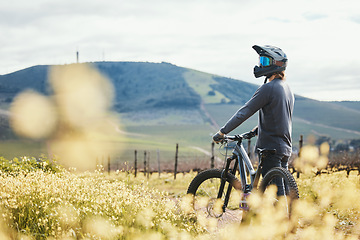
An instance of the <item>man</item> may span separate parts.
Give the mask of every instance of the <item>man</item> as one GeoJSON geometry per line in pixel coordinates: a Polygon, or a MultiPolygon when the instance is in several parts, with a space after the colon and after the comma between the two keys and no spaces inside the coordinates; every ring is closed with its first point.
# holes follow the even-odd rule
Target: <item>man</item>
{"type": "Polygon", "coordinates": [[[259,66],[254,66],[254,74],[256,78],[265,76],[265,81],[263,85],[259,87],[250,100],[234,114],[222,128],[213,136],[213,140],[217,143],[223,140],[225,134],[227,134],[233,130],[255,113],[259,111],[258,127],[252,131],[258,134],[256,149],[276,149],[276,154],[268,156],[264,159],[262,173],[263,177],[272,167],[283,167],[287,169],[289,160],[292,150],[291,136],[292,126],[292,116],[294,104],[294,96],[285,80],[285,71],[288,59],[285,53],[279,48],[267,45],[263,46],[254,45],[253,48],[259,55],[259,66]]]}

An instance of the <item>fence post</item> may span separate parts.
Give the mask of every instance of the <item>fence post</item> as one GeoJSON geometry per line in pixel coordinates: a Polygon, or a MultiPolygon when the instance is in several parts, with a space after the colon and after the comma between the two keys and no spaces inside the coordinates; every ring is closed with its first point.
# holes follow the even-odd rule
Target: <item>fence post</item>
{"type": "Polygon", "coordinates": [[[146,151],[144,151],[144,176],[146,176],[147,169],[146,168],[146,151]]]}
{"type": "Polygon", "coordinates": [[[160,152],[158,148],[157,150],[157,155],[158,169],[158,173],[160,179],[161,168],[160,170],[160,152]]]}
{"type": "Polygon", "coordinates": [[[150,152],[148,152],[148,156],[147,167],[147,179],[149,179],[150,175],[150,152]]]}
{"type": "Polygon", "coordinates": [[[215,160],[214,151],[214,144],[216,143],[212,142],[211,147],[211,168],[212,168],[216,167],[214,165],[214,158],[215,160]]]}
{"type": "Polygon", "coordinates": [[[108,173],[110,176],[110,156],[108,156],[108,173]]]}
{"type": "Polygon", "coordinates": [[[137,150],[134,151],[135,155],[135,161],[134,165],[135,171],[135,178],[137,175],[137,150]]]}
{"type": "Polygon", "coordinates": [[[178,160],[178,144],[177,142],[176,147],[175,160],[174,175],[174,179],[176,179],[177,170],[178,160]]]}
{"type": "MultiPolygon", "coordinates": [[[[299,146],[299,150],[298,157],[302,156],[301,155],[301,150],[303,146],[303,135],[300,135],[299,146]]],[[[297,171],[297,178],[300,178],[300,173],[301,172],[297,171]]]]}

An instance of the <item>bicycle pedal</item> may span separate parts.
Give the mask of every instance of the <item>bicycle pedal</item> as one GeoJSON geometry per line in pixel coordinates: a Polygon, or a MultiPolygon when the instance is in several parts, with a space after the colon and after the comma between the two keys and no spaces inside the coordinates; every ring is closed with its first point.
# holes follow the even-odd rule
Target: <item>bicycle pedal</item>
{"type": "Polygon", "coordinates": [[[242,199],[241,201],[240,199],[240,203],[239,205],[240,209],[247,211],[249,210],[249,207],[247,203],[246,199],[250,194],[250,192],[246,193],[244,193],[242,199]]]}
{"type": "Polygon", "coordinates": [[[247,203],[240,203],[239,208],[245,211],[248,211],[249,209],[249,205],[248,207],[247,203]]]}

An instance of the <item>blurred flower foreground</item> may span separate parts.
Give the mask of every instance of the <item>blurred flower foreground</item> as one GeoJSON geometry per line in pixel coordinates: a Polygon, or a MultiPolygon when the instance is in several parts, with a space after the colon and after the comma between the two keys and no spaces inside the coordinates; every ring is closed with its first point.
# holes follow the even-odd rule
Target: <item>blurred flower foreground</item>
{"type": "Polygon", "coordinates": [[[28,90],[19,94],[14,101],[11,108],[11,121],[12,127],[17,134],[21,136],[37,140],[46,140],[50,158],[55,156],[60,158],[60,163],[68,167],[74,167],[78,169],[91,169],[95,167],[97,158],[105,157],[115,152],[120,150],[118,145],[116,151],[113,142],[121,137],[117,131],[119,124],[114,112],[111,112],[111,106],[114,95],[114,91],[111,82],[88,64],[70,64],[72,65],[53,66],[49,72],[49,84],[53,93],[51,96],[46,96],[32,90],[28,90]]]}

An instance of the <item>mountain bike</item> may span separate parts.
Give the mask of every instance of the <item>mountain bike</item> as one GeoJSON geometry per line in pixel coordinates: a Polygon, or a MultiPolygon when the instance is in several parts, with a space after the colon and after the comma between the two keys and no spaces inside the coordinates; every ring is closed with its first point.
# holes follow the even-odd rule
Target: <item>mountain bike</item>
{"type": "Polygon", "coordinates": [[[275,202],[279,201],[282,196],[285,200],[284,208],[288,217],[290,217],[290,211],[293,200],[299,198],[298,188],[295,180],[291,173],[286,169],[281,167],[275,167],[269,170],[263,178],[258,188],[263,161],[269,154],[276,154],[276,149],[258,149],[259,157],[259,163],[256,171],[242,143],[242,139],[250,139],[255,136],[255,132],[248,132],[240,135],[230,136],[225,136],[223,143],[225,147],[235,143],[231,157],[225,158],[224,168],[220,169],[211,169],[200,172],[191,182],[186,193],[194,195],[193,207],[195,211],[202,211],[206,213],[208,217],[220,218],[227,214],[234,216],[239,211],[249,211],[249,206],[246,200],[252,191],[257,190],[263,193],[271,186],[277,186],[277,192],[275,202]],[[235,197],[232,202],[232,189],[237,190],[239,197],[235,197]],[[239,179],[235,176],[239,174],[239,179]]]}

